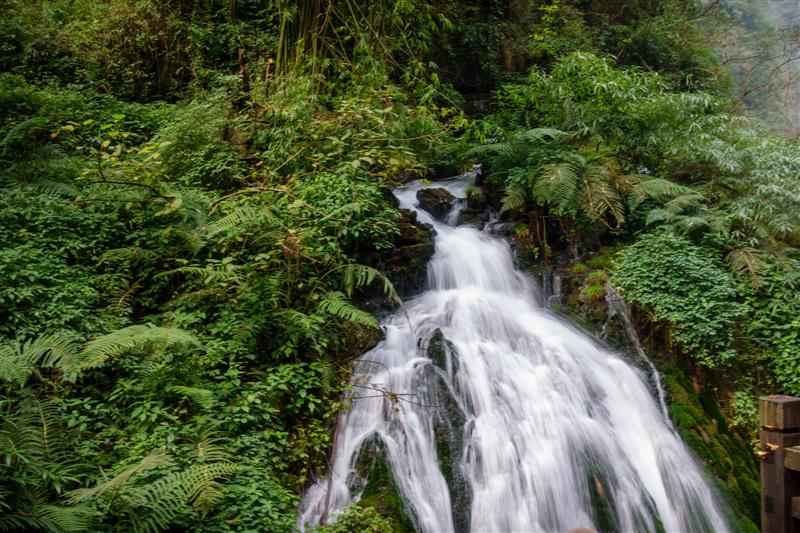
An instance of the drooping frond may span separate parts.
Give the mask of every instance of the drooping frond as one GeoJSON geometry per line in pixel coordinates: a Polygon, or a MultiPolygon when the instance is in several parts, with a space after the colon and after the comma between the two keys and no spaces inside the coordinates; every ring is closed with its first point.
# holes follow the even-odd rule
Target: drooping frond
{"type": "Polygon", "coordinates": [[[128,481],[135,476],[143,472],[171,465],[173,461],[171,456],[164,452],[159,451],[149,454],[136,463],[123,469],[112,478],[105,481],[93,487],[77,489],[67,493],[67,501],[72,504],[82,503],[97,498],[112,494],[116,492],[121,491],[128,481]]]}
{"type": "Polygon", "coordinates": [[[238,230],[239,233],[251,228],[256,225],[263,224],[270,226],[274,226],[278,224],[278,219],[269,210],[264,207],[256,207],[246,205],[236,207],[229,213],[223,217],[209,225],[207,229],[207,237],[213,237],[223,233],[238,230]]]}
{"type": "Polygon", "coordinates": [[[679,195],[665,203],[665,208],[672,213],[679,213],[690,208],[696,208],[700,206],[705,199],[705,196],[696,192],[691,192],[691,193],[679,195]]]}
{"type": "Polygon", "coordinates": [[[139,281],[122,280],[117,286],[110,298],[109,307],[111,309],[120,316],[127,316],[133,313],[133,304],[135,295],[141,286],[139,281]]]}
{"type": "Polygon", "coordinates": [[[524,184],[514,183],[506,186],[505,192],[502,201],[501,212],[502,212],[520,209],[525,206],[528,199],[527,189],[524,184]]]}
{"type": "Polygon", "coordinates": [[[75,198],[80,194],[80,190],[69,184],[64,182],[46,178],[39,178],[29,179],[22,183],[18,183],[18,185],[28,187],[41,193],[68,198],[75,198]]]}
{"type": "Polygon", "coordinates": [[[184,470],[166,475],[153,483],[137,488],[132,492],[131,502],[140,503],[143,512],[135,516],[134,525],[136,531],[151,532],[164,531],[177,517],[184,513],[188,504],[203,512],[208,512],[221,498],[221,482],[237,471],[239,467],[229,462],[209,462],[207,463],[197,463],[184,470]]]}
{"type": "Polygon", "coordinates": [[[359,264],[347,264],[342,269],[342,281],[344,292],[350,298],[355,290],[369,286],[376,280],[382,281],[384,294],[394,301],[399,302],[399,297],[396,292],[395,287],[389,279],[379,271],[371,267],[359,264]]]}
{"type": "Polygon", "coordinates": [[[12,345],[4,345],[0,347],[0,380],[15,384],[21,386],[25,384],[30,376],[36,369],[35,365],[31,363],[18,352],[20,351],[12,345]]]}
{"type": "Polygon", "coordinates": [[[546,164],[542,166],[540,175],[533,188],[533,193],[537,201],[542,204],[553,203],[557,211],[561,214],[575,214],[580,207],[581,170],[572,160],[563,162],[546,164]]]}
{"type": "Polygon", "coordinates": [[[55,367],[66,371],[74,365],[77,360],[80,349],[80,343],[74,334],[64,333],[52,333],[43,335],[25,342],[0,346],[0,380],[6,381],[22,386],[39,366],[46,367],[55,367]]]}
{"type": "Polygon", "coordinates": [[[745,247],[732,250],[727,256],[726,260],[734,272],[749,275],[756,288],[760,285],[760,281],[767,269],[767,264],[763,257],[763,251],[752,247],[745,247]]]}
{"type": "Polygon", "coordinates": [[[682,185],[667,179],[659,178],[649,178],[642,181],[636,182],[631,190],[631,198],[634,202],[639,203],[649,198],[662,201],[681,196],[694,195],[698,194],[692,188],[682,185]]]}
{"type": "Polygon", "coordinates": [[[321,311],[339,318],[367,327],[378,328],[378,321],[373,315],[358,308],[348,301],[343,293],[336,291],[332,291],[325,294],[320,300],[317,308],[321,311]]]}
{"type": "Polygon", "coordinates": [[[501,142],[499,143],[494,143],[477,146],[466,152],[465,157],[472,157],[480,159],[489,156],[512,157],[514,148],[510,142],[501,142]]]}
{"type": "Polygon", "coordinates": [[[624,221],[624,210],[622,198],[613,185],[606,169],[598,165],[588,165],[584,172],[584,181],[582,202],[584,211],[592,220],[605,222],[605,214],[610,214],[618,228],[624,221]]]}
{"type": "Polygon", "coordinates": [[[210,409],[216,401],[216,397],[213,391],[196,387],[178,386],[169,386],[166,390],[186,397],[204,409],[210,409]]]}
{"type": "Polygon", "coordinates": [[[129,261],[133,262],[142,261],[150,261],[158,256],[157,252],[136,246],[128,246],[130,247],[125,247],[108,250],[100,256],[100,263],[103,263],[115,261],[129,261]]]}
{"type": "Polygon", "coordinates": [[[124,328],[94,339],[87,343],[81,354],[81,369],[87,369],[101,366],[109,359],[134,350],[144,350],[153,345],[164,347],[179,345],[197,345],[198,343],[194,336],[183,330],[175,328],[158,327],[150,325],[137,325],[124,328]]]}
{"type": "Polygon", "coordinates": [[[570,133],[553,128],[533,128],[517,133],[514,138],[515,141],[522,141],[528,143],[539,143],[560,140],[570,135],[570,133]]]}
{"type": "Polygon", "coordinates": [[[85,505],[62,506],[49,504],[42,491],[26,491],[26,493],[16,495],[17,499],[21,498],[16,509],[4,512],[0,508],[0,531],[46,531],[50,533],[79,533],[93,530],[93,523],[97,514],[95,510],[85,505]]]}
{"type": "Polygon", "coordinates": [[[113,477],[91,488],[78,489],[68,493],[67,499],[74,504],[100,500],[107,506],[113,503],[123,506],[135,532],[151,532],[164,531],[179,517],[189,511],[192,507],[204,513],[211,509],[221,498],[221,483],[240,468],[231,461],[230,456],[211,433],[205,432],[192,447],[191,454],[194,458],[189,466],[176,470],[172,457],[164,452],[153,452],[137,463],[123,469],[113,477]]]}
{"type": "Polygon", "coordinates": [[[243,282],[239,272],[241,268],[237,265],[232,264],[226,265],[210,264],[204,267],[196,266],[185,266],[170,270],[161,272],[153,276],[156,278],[168,277],[178,273],[191,277],[202,279],[205,285],[216,284],[239,285],[243,282]]]}

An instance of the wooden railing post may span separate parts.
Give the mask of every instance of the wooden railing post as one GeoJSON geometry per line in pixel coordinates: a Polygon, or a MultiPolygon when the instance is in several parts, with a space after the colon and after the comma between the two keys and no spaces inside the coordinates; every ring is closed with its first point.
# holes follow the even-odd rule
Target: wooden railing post
{"type": "Polygon", "coordinates": [[[762,533],[800,533],[800,465],[800,449],[790,449],[800,444],[800,398],[775,395],[759,398],[759,417],[762,428],[760,436],[761,448],[761,475],[762,533]]]}

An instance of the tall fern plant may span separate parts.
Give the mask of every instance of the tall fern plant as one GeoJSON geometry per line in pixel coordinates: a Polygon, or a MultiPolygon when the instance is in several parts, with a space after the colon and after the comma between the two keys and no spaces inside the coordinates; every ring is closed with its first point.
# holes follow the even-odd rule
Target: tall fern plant
{"type": "Polygon", "coordinates": [[[49,397],[62,383],[78,381],[84,373],[94,371],[127,354],[133,353],[145,360],[158,357],[171,348],[182,345],[197,345],[195,338],[183,330],[137,324],[82,343],[74,334],[64,333],[44,335],[28,341],[0,345],[0,530],[65,532],[94,530],[110,511],[115,518],[127,514],[130,529],[134,531],[161,531],[185,515],[207,513],[221,498],[221,483],[237,470],[231,458],[223,452],[220,441],[211,434],[204,435],[179,458],[155,451],[92,488],[78,488],[90,478],[99,465],[82,463],[75,451],[81,434],[65,426],[59,406],[49,397]]]}
{"type": "MultiPolygon", "coordinates": [[[[516,132],[503,141],[476,147],[469,153],[474,157],[488,162],[494,180],[505,189],[501,211],[533,212],[534,217],[555,217],[563,229],[573,228],[577,225],[588,226],[599,224],[611,228],[618,228],[625,222],[626,212],[647,200],[666,202],[676,197],[694,194],[692,190],[668,180],[647,175],[622,172],[614,157],[595,147],[581,146],[578,135],[550,128],[536,128],[516,132]]],[[[541,244],[546,244],[546,235],[540,235],[541,244]]]]}

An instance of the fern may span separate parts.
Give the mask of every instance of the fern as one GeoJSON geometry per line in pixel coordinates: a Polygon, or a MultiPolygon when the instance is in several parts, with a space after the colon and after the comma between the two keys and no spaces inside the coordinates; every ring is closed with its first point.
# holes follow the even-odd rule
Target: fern
{"type": "Polygon", "coordinates": [[[232,232],[240,233],[260,224],[271,226],[279,225],[279,220],[270,211],[263,207],[259,208],[245,205],[236,207],[229,213],[223,217],[209,225],[206,230],[206,234],[210,239],[222,233],[232,232]]]}
{"type": "Polygon", "coordinates": [[[0,380],[14,383],[20,386],[24,385],[39,366],[46,367],[55,367],[67,372],[76,364],[81,345],[73,334],[65,333],[44,334],[37,338],[21,343],[9,344],[0,346],[0,380]]]}
{"type": "Polygon", "coordinates": [[[632,198],[639,202],[643,201],[648,198],[659,200],[671,199],[677,197],[697,194],[693,189],[663,178],[651,178],[636,182],[631,191],[632,198]]]}
{"type": "Polygon", "coordinates": [[[129,480],[143,472],[171,465],[173,461],[171,456],[164,452],[159,451],[149,454],[133,465],[125,467],[117,474],[112,478],[105,481],[91,488],[85,488],[74,490],[67,494],[67,501],[72,504],[80,503],[120,492],[129,480]]]}
{"type": "Polygon", "coordinates": [[[116,357],[134,350],[145,350],[155,345],[165,348],[169,346],[182,345],[198,345],[197,340],[188,332],[174,328],[157,327],[150,325],[135,325],[115,331],[106,335],[96,338],[89,342],[81,353],[80,369],[89,369],[101,366],[109,359],[116,357]]]}
{"type": "Polygon", "coordinates": [[[74,504],[102,501],[108,510],[112,506],[120,506],[129,518],[135,532],[155,532],[165,530],[179,518],[194,509],[204,514],[211,510],[222,498],[222,482],[239,470],[221,444],[221,439],[215,438],[208,432],[204,432],[198,442],[191,448],[194,459],[191,465],[176,470],[174,458],[163,452],[153,452],[135,464],[124,468],[113,477],[93,487],[75,490],[67,494],[67,500],[74,504]]]}
{"type": "Polygon", "coordinates": [[[337,291],[333,291],[325,294],[321,299],[318,305],[318,310],[334,316],[366,327],[377,328],[379,324],[376,318],[369,313],[359,309],[347,300],[343,293],[337,291]]]}
{"type": "Polygon", "coordinates": [[[150,261],[154,259],[158,256],[158,253],[151,250],[149,250],[136,246],[125,247],[112,249],[105,252],[100,256],[100,265],[107,262],[118,261],[120,262],[125,261],[137,262],[142,261],[150,261]]]}
{"type": "Polygon", "coordinates": [[[0,513],[0,531],[26,531],[37,530],[55,533],[67,533],[92,531],[97,514],[93,509],[85,505],[63,506],[48,504],[42,493],[27,493],[16,497],[22,496],[23,501],[18,501],[16,512],[0,513]]]}
{"type": "Polygon", "coordinates": [[[510,211],[520,209],[525,206],[528,198],[527,188],[521,184],[509,184],[506,188],[502,201],[501,212],[510,211]]]}
{"type": "Polygon", "coordinates": [[[208,410],[216,403],[216,397],[213,391],[206,389],[182,386],[171,386],[166,389],[167,391],[176,393],[187,397],[202,408],[208,410]]]}
{"type": "Polygon", "coordinates": [[[346,264],[342,269],[342,282],[343,288],[347,297],[351,297],[355,290],[366,287],[373,283],[376,279],[382,281],[384,294],[394,301],[399,303],[400,299],[392,282],[384,275],[380,271],[368,266],[357,264],[346,264]]]}
{"type": "Polygon", "coordinates": [[[751,247],[742,247],[730,251],[727,256],[726,260],[734,272],[741,274],[747,274],[751,279],[751,281],[757,289],[760,285],[763,277],[767,270],[767,263],[764,258],[764,251],[751,247]]]}

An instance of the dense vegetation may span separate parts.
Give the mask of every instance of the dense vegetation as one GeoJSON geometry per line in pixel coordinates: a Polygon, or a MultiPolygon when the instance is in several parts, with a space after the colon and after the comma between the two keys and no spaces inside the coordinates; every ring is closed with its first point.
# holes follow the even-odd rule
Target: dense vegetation
{"type": "MultiPolygon", "coordinates": [[[[310,2],[279,0],[83,2],[68,0],[8,1],[0,9],[0,434],[0,530],[116,530],[291,531],[301,488],[324,467],[349,361],[379,338],[376,318],[357,304],[359,296],[380,292],[391,306],[398,296],[373,259],[396,245],[400,217],[385,187],[480,160],[489,171],[484,190],[508,219],[516,221],[518,249],[539,263],[577,262],[611,249],[614,261],[597,262],[596,280],[610,279],[635,308],[652,347],[692,377],[717,388],[731,424],[743,435],[752,430],[754,395],[778,391],[800,395],[800,277],[800,157],[796,143],[728,110],[732,84],[705,34],[741,22],[736,2],[722,2],[711,13],[699,2],[672,0],[658,2],[573,0],[310,2]],[[483,110],[481,118],[467,119],[459,108],[483,110]],[[494,91],[491,109],[481,106],[487,92],[494,91]]],[[[368,506],[354,508],[328,531],[386,531],[389,523],[368,506]]]]}

